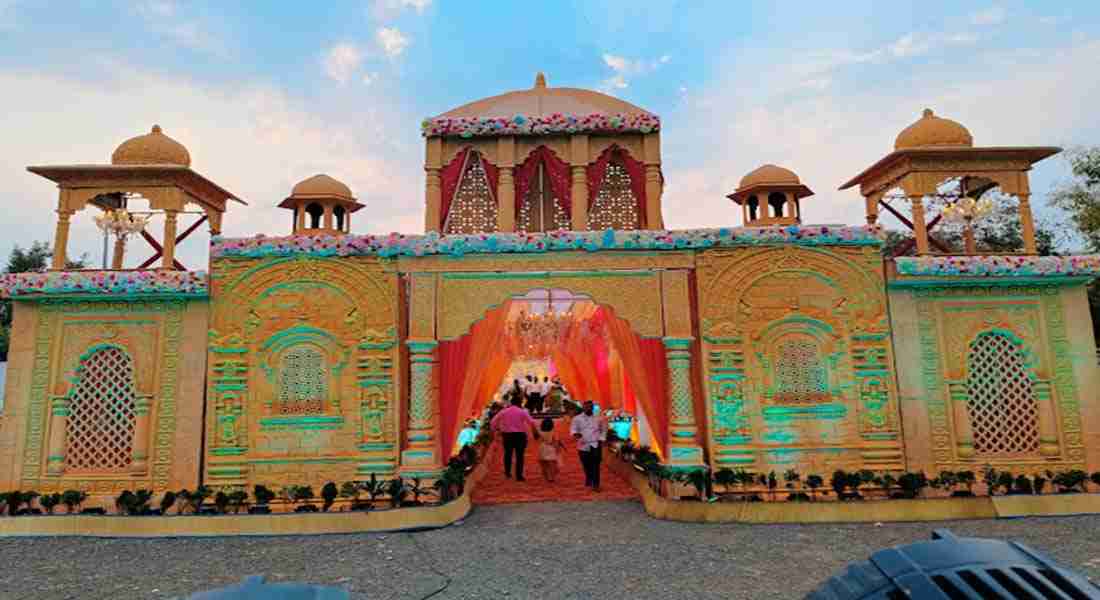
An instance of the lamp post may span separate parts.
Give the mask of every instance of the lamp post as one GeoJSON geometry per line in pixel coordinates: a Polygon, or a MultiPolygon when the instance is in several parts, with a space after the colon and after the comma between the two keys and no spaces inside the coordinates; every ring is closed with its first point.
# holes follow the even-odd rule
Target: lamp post
{"type": "Polygon", "coordinates": [[[965,254],[972,255],[977,253],[976,243],[973,228],[973,222],[990,214],[993,210],[993,203],[987,199],[977,199],[969,197],[964,197],[944,207],[942,212],[945,217],[950,220],[964,223],[964,232],[965,254]]]}
{"type": "Polygon", "coordinates": [[[111,235],[115,235],[115,245],[111,269],[121,269],[123,265],[124,248],[126,240],[129,236],[142,231],[148,223],[149,215],[134,215],[122,208],[109,210],[95,217],[96,226],[104,232],[104,247],[103,266],[106,270],[106,239],[111,235]]]}

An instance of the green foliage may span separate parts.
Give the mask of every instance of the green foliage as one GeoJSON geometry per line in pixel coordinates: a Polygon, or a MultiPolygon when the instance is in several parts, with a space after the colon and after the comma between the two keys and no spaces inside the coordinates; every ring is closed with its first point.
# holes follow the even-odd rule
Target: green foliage
{"type": "Polygon", "coordinates": [[[46,512],[52,515],[56,507],[61,503],[62,495],[58,493],[42,495],[39,499],[39,503],[46,512]]]}
{"type": "Polygon", "coordinates": [[[1047,479],[1040,475],[1035,475],[1032,480],[1032,488],[1035,494],[1042,494],[1045,487],[1047,483],[1047,479]]]}
{"type": "Polygon", "coordinates": [[[198,514],[201,510],[203,504],[209,497],[213,495],[213,491],[206,485],[201,485],[193,492],[186,489],[182,490],[177,493],[178,498],[182,503],[179,510],[180,514],[183,514],[185,509],[189,509],[194,514],[198,514]]]}
{"type": "Polygon", "coordinates": [[[903,494],[908,498],[915,498],[919,497],[923,489],[929,486],[929,482],[926,476],[921,470],[917,472],[907,472],[901,475],[898,479],[898,484],[901,489],[903,494]]]}
{"type": "Polygon", "coordinates": [[[358,501],[362,490],[361,484],[357,482],[348,481],[350,482],[343,482],[340,487],[339,492],[340,497],[351,500],[353,503],[358,501]]]}
{"type": "Polygon", "coordinates": [[[1031,479],[1025,475],[1022,474],[1015,477],[1012,487],[1014,493],[1019,494],[1030,495],[1034,493],[1034,488],[1031,479]]]}
{"type": "Polygon", "coordinates": [[[955,474],[956,475],[957,483],[966,487],[968,492],[972,491],[972,487],[976,481],[976,477],[973,471],[965,470],[967,471],[960,471],[955,474]]]}
{"type": "Polygon", "coordinates": [[[1078,231],[1085,239],[1093,251],[1100,251],[1100,147],[1072,149],[1066,155],[1069,160],[1074,180],[1054,190],[1048,199],[1051,205],[1062,209],[1069,213],[1072,222],[1078,231]]]}
{"type": "MultiPolygon", "coordinates": [[[[52,254],[49,245],[45,242],[34,242],[30,247],[25,249],[17,245],[13,249],[10,254],[4,272],[9,273],[42,272],[48,268],[52,254]]],[[[10,330],[12,319],[11,300],[2,300],[0,304],[0,362],[7,360],[10,337],[10,330]]],[[[67,261],[66,269],[81,269],[86,268],[86,257],[82,257],[74,261],[67,261]]]]}
{"type": "Polygon", "coordinates": [[[87,500],[88,494],[85,492],[77,490],[65,490],[61,496],[61,502],[66,508],[67,513],[72,514],[87,500]]]}
{"type": "Polygon", "coordinates": [[[322,510],[327,512],[333,505],[339,493],[338,489],[335,483],[331,482],[327,482],[322,488],[321,495],[323,501],[322,510]]]}
{"type": "Polygon", "coordinates": [[[214,504],[219,515],[220,514],[227,514],[230,501],[229,496],[223,491],[219,489],[214,496],[214,504]]]}
{"type": "Polygon", "coordinates": [[[385,493],[390,497],[391,507],[396,508],[401,506],[408,494],[409,490],[404,480],[400,476],[388,481],[385,485],[385,493]]]}
{"type": "Polygon", "coordinates": [[[177,494],[172,491],[166,491],[160,499],[159,505],[162,514],[167,515],[172,506],[177,502],[177,494]]]}
{"type": "Polygon", "coordinates": [[[705,469],[695,469],[688,472],[686,476],[687,483],[691,484],[696,491],[699,498],[703,500],[707,496],[706,488],[710,481],[710,472],[705,469]]]}
{"type": "Polygon", "coordinates": [[[254,486],[253,496],[254,496],[258,505],[268,505],[276,496],[275,492],[263,485],[258,484],[254,486]]]}
{"type": "Polygon", "coordinates": [[[1096,472],[1093,472],[1090,476],[1090,481],[1094,484],[1098,486],[1100,486],[1100,471],[1096,472]]]}
{"type": "Polygon", "coordinates": [[[806,479],[806,485],[810,488],[811,492],[811,497],[816,499],[816,493],[818,489],[824,484],[824,480],[820,475],[816,474],[810,474],[806,479]]]}
{"type": "Polygon", "coordinates": [[[150,509],[149,504],[153,497],[153,492],[147,489],[140,489],[135,492],[127,490],[120,493],[115,502],[118,512],[133,516],[138,515],[148,514],[150,509]]]}
{"type": "Polygon", "coordinates": [[[1052,483],[1059,488],[1059,493],[1067,493],[1080,491],[1085,492],[1085,484],[1088,479],[1088,474],[1081,470],[1075,469],[1074,470],[1059,472],[1052,479],[1052,483]]]}
{"type": "Polygon", "coordinates": [[[248,493],[242,489],[236,489],[228,493],[229,503],[232,508],[234,513],[238,513],[247,503],[248,499],[248,493]]]}

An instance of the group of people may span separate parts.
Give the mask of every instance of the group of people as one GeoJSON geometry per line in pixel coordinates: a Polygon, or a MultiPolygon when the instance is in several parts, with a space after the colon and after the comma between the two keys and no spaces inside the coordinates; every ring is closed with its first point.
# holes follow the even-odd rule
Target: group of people
{"type": "Polygon", "coordinates": [[[546,412],[561,412],[563,401],[568,395],[561,383],[557,379],[551,380],[548,376],[544,376],[541,381],[537,376],[529,374],[523,379],[516,379],[512,382],[503,384],[500,392],[501,400],[506,406],[511,405],[511,398],[518,395],[524,398],[523,406],[533,414],[540,414],[546,412]]]}
{"type": "MultiPolygon", "coordinates": [[[[529,433],[534,441],[539,444],[538,458],[544,479],[551,484],[557,479],[563,461],[565,445],[553,418],[547,418],[537,421],[532,415],[531,399],[522,391],[521,382],[517,379],[512,390],[507,396],[509,406],[503,407],[495,401],[488,411],[487,420],[493,432],[500,434],[504,453],[503,462],[505,477],[511,478],[514,471],[516,481],[524,481],[524,459],[529,433]],[[523,408],[526,400],[528,408],[523,408]]],[[[600,488],[600,466],[602,459],[602,448],[607,439],[608,424],[606,420],[596,412],[592,401],[583,402],[580,412],[572,416],[568,427],[569,435],[575,440],[579,456],[585,475],[585,485],[598,492],[600,488]]]]}

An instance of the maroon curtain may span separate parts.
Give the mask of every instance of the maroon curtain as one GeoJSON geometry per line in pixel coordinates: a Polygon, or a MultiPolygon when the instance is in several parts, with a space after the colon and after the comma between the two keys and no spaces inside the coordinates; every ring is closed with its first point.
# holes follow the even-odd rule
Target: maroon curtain
{"type": "Polygon", "coordinates": [[[483,169],[485,173],[490,190],[491,198],[496,201],[498,190],[499,175],[500,171],[498,167],[488,162],[481,153],[478,153],[483,169]]]}
{"type": "Polygon", "coordinates": [[[441,436],[440,443],[444,458],[448,459],[455,440],[463,386],[463,382],[468,364],[473,335],[465,335],[458,339],[439,342],[438,351],[440,375],[439,390],[439,431],[441,436]]]}
{"type": "Polygon", "coordinates": [[[571,214],[571,192],[570,169],[568,164],[557,156],[552,150],[545,146],[538,146],[516,170],[516,185],[515,214],[519,215],[526,195],[535,178],[539,164],[543,165],[548,177],[554,195],[559,201],[566,212],[571,214]]]}
{"type": "Polygon", "coordinates": [[[452,160],[440,170],[441,190],[441,203],[440,222],[438,225],[441,232],[446,222],[453,199],[458,187],[462,174],[462,169],[467,155],[471,149],[467,147],[458,152],[452,160]]]}
{"type": "Polygon", "coordinates": [[[590,207],[595,200],[606,175],[608,165],[614,160],[618,162],[624,167],[631,179],[631,189],[636,201],[641,226],[647,224],[648,220],[646,212],[645,167],[644,163],[633,158],[625,149],[613,144],[603,151],[594,163],[590,164],[587,169],[587,175],[590,207]]]}

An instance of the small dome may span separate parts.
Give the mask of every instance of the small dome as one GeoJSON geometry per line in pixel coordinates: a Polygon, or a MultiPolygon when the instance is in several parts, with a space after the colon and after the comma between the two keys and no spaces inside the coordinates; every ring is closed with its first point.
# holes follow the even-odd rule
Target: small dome
{"type": "Polygon", "coordinates": [[[291,197],[339,198],[351,201],[355,200],[349,187],[345,184],[325,174],[318,174],[300,182],[293,187],[291,197]]]}
{"type": "Polygon", "coordinates": [[[741,180],[739,187],[741,189],[756,185],[801,185],[799,177],[793,171],[773,164],[766,164],[746,174],[741,180]]]}
{"type": "Polygon", "coordinates": [[[177,165],[189,167],[191,160],[188,150],[177,141],[163,133],[159,125],[154,125],[150,133],[132,138],[119,145],[112,155],[111,162],[115,165],[177,165]]]}
{"type": "Polygon", "coordinates": [[[925,109],[921,118],[901,132],[897,137],[895,143],[895,150],[928,147],[973,147],[973,139],[969,131],[962,125],[955,121],[935,116],[931,109],[925,109]]]}
{"type": "Polygon", "coordinates": [[[650,114],[646,110],[617,98],[597,92],[580,88],[547,87],[545,75],[541,72],[536,75],[535,84],[532,88],[507,93],[478,100],[461,106],[444,113],[439,116],[452,118],[473,117],[512,117],[516,115],[535,116],[545,116],[557,113],[585,115],[590,114],[650,114]]]}

